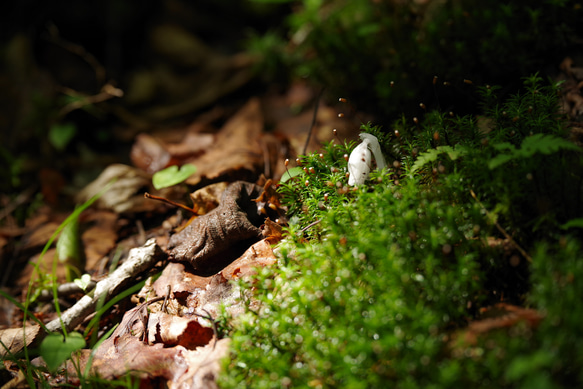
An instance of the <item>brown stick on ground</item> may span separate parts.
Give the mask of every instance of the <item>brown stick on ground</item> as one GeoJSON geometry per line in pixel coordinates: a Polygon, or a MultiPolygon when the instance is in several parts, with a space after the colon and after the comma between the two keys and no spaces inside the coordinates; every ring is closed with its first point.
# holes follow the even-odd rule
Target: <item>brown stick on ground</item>
{"type": "Polygon", "coordinates": [[[118,268],[106,278],[98,283],[93,291],[83,297],[74,305],[63,313],[60,318],[55,319],[46,325],[47,329],[52,332],[62,330],[63,326],[68,331],[72,330],[84,320],[95,308],[99,300],[105,296],[106,301],[119,292],[121,287],[134,280],[137,275],[152,267],[159,260],[162,253],[161,249],[157,246],[154,239],[149,239],[144,246],[130,250],[127,260],[118,268]]]}

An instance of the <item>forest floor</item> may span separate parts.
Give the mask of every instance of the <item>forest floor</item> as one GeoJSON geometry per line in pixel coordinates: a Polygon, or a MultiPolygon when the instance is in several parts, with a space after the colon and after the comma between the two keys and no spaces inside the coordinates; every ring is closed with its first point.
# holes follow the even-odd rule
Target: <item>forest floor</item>
{"type": "MultiPolygon", "coordinates": [[[[196,78],[208,78],[207,90],[219,91],[216,95],[133,110],[113,103],[123,91],[104,81],[99,92],[89,96],[62,87],[58,95],[67,101],[58,107],[53,132],[57,138],[29,151],[41,153],[39,159],[29,158],[25,184],[20,192],[0,195],[2,205],[0,234],[1,284],[4,295],[0,300],[0,331],[5,369],[0,372],[0,381],[11,387],[27,386],[26,370],[36,369],[38,379],[53,385],[65,382],[78,385],[84,375],[97,373],[101,380],[123,380],[128,371],[138,371],[139,378],[192,387],[214,387],[222,358],[228,355],[228,338],[223,338],[216,320],[223,303],[234,317],[244,309],[239,290],[229,281],[250,276],[256,266],[270,266],[276,262],[273,245],[283,238],[277,221],[285,223],[285,210],[281,208],[273,186],[286,170],[286,161],[316,150],[326,141],[357,139],[363,114],[356,115],[347,104],[326,102],[315,89],[300,81],[283,90],[264,90],[254,94],[240,87],[250,80],[243,70],[241,78],[224,81],[223,74],[235,68],[248,69],[247,58],[234,55],[196,78]],[[82,126],[94,122],[94,110],[109,117],[105,129],[111,138],[94,149],[95,136],[82,135],[82,129],[59,146],[69,118],[79,119],[82,126]],[[81,250],[65,255],[56,239],[76,207],[94,200],[93,204],[78,215],[78,226],[71,240],[80,239],[81,250]],[[197,169],[180,184],[158,189],[152,183],[153,174],[169,166],[192,164],[197,169]],[[74,340],[73,333],[82,334],[83,344],[73,342],[65,348],[65,355],[75,349],[75,357],[60,368],[62,347],[45,342],[55,330],[74,340]],[[66,277],[66,261],[80,260],[82,264],[74,282],[66,277]],[[191,208],[191,212],[152,198],[164,198],[191,208]],[[271,217],[257,219],[257,210],[268,209],[271,217]],[[190,109],[199,112],[195,115],[182,115],[190,109]],[[113,154],[107,147],[117,142],[113,154]]],[[[567,60],[561,66],[565,84],[565,111],[580,118],[583,104],[579,91],[583,72],[567,60]]],[[[541,319],[536,311],[508,305],[501,308],[506,322],[477,322],[471,330],[475,333],[525,318],[533,322],[541,319]]],[[[122,93],[139,101],[131,89],[122,93]]],[[[86,131],[102,131],[95,125],[86,131]]],[[[39,70],[37,81],[46,76],[39,70]]]]}

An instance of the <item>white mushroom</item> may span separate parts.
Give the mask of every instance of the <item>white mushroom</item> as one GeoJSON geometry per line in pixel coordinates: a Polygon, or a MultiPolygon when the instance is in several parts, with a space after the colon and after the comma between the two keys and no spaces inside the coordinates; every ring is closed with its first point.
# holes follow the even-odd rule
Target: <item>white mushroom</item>
{"type": "Polygon", "coordinates": [[[381,152],[378,140],[375,136],[367,133],[361,133],[360,136],[363,142],[355,148],[350,155],[348,162],[349,179],[348,184],[353,186],[363,184],[368,177],[371,169],[371,150],[374,155],[375,160],[379,169],[386,167],[386,163],[384,157],[381,152]]]}

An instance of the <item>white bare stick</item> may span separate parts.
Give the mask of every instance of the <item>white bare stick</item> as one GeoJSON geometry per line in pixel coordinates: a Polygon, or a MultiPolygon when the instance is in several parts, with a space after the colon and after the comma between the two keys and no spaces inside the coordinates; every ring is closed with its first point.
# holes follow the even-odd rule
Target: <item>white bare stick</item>
{"type": "Polygon", "coordinates": [[[136,248],[130,250],[127,260],[104,280],[98,282],[94,290],[80,299],[77,303],[63,313],[60,318],[55,319],[48,323],[46,326],[49,331],[59,331],[64,327],[67,331],[71,331],[85,319],[95,308],[99,300],[105,296],[105,300],[109,299],[118,292],[120,288],[129,281],[133,280],[140,273],[151,267],[158,261],[161,250],[156,244],[154,239],[149,239],[144,246],[136,248]]]}

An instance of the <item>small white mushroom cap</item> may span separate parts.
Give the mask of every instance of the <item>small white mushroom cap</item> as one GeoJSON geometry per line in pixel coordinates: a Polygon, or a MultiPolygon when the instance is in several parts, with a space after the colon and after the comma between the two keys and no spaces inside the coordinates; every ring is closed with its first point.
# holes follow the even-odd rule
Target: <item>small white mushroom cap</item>
{"type": "Polygon", "coordinates": [[[350,185],[359,185],[364,183],[370,172],[371,160],[371,153],[368,148],[369,144],[369,140],[364,138],[364,141],[355,148],[350,155],[348,163],[349,178],[348,183],[350,185]]]}
{"type": "Polygon", "coordinates": [[[382,154],[378,140],[376,137],[368,133],[363,133],[359,134],[362,142],[354,149],[350,155],[348,162],[349,179],[348,184],[353,186],[363,184],[368,177],[371,169],[371,151],[374,156],[378,169],[382,169],[386,167],[386,162],[382,154]]]}
{"type": "Polygon", "coordinates": [[[382,169],[386,167],[386,162],[380,148],[380,145],[376,137],[368,133],[362,132],[364,133],[360,133],[360,137],[363,141],[368,140],[368,147],[372,152],[374,156],[378,169],[382,169]]]}

